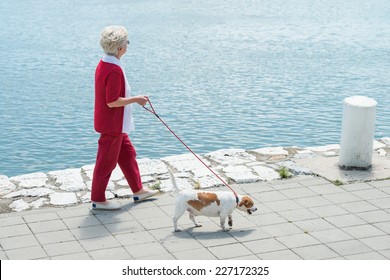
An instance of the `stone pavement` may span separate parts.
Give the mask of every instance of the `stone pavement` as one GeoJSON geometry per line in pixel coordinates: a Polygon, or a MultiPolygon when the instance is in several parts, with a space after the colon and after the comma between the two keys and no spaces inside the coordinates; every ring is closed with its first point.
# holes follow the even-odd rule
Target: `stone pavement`
{"type": "Polygon", "coordinates": [[[31,259],[117,259],[166,259],[170,260],[201,259],[211,260],[218,259],[289,259],[367,259],[371,260],[390,259],[390,179],[356,183],[349,183],[337,186],[321,177],[305,175],[286,180],[277,180],[248,184],[232,185],[238,193],[247,193],[254,198],[258,211],[251,216],[237,210],[233,214],[233,229],[228,232],[221,232],[218,218],[198,217],[203,227],[195,228],[186,214],[178,221],[182,232],[178,233],[173,232],[174,194],[166,193],[154,199],[137,204],[128,199],[119,199],[123,209],[113,212],[91,211],[89,203],[76,206],[59,208],[51,207],[16,213],[0,214],[0,260],[31,259]]]}

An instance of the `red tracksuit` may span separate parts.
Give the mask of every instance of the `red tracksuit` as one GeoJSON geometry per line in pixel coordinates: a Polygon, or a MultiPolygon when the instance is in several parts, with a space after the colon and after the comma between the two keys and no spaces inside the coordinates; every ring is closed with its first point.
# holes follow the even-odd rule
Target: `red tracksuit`
{"type": "Polygon", "coordinates": [[[117,65],[101,61],[96,68],[95,77],[95,95],[94,124],[95,130],[101,134],[98,144],[98,149],[92,182],[91,200],[95,202],[102,202],[106,201],[105,192],[112,172],[118,163],[133,193],[137,192],[142,189],[142,183],[137,161],[136,160],[136,151],[127,134],[122,132],[124,111],[124,107],[109,108],[107,104],[115,101],[120,97],[125,97],[125,79],[122,69],[117,65]]]}

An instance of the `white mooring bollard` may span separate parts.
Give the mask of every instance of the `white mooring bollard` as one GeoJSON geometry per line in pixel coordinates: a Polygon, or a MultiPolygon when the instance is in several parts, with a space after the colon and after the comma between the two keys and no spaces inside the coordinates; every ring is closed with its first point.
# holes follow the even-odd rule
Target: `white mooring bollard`
{"type": "Polygon", "coordinates": [[[362,170],[370,169],[372,165],[372,159],[374,136],[375,126],[376,108],[377,102],[373,99],[363,96],[353,96],[344,99],[343,106],[343,111],[341,137],[340,149],[339,166],[342,169],[351,170],[355,169],[362,170]]]}

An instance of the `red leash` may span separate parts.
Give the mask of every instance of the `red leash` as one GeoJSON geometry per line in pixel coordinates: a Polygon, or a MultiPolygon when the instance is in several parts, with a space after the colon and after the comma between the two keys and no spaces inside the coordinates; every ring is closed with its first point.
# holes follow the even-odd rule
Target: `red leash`
{"type": "Polygon", "coordinates": [[[190,147],[183,142],[177,135],[161,118],[156,112],[149,98],[148,97],[148,102],[150,106],[150,109],[144,106],[142,107],[157,117],[164,126],[181,142],[197,159],[210,171],[226,186],[233,192],[236,198],[236,202],[238,203],[238,196],[237,194],[224,180],[206,164],[201,158],[192,151],[190,147]]]}

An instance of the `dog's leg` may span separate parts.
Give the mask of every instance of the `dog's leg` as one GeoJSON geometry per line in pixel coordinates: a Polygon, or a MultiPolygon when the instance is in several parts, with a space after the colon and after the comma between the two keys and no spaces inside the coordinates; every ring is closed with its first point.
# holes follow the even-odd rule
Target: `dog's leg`
{"type": "Polygon", "coordinates": [[[228,224],[231,229],[233,225],[232,215],[228,215],[228,224]]]}
{"type": "Polygon", "coordinates": [[[223,231],[227,231],[229,230],[225,227],[226,217],[227,216],[220,216],[220,224],[223,231]]]}
{"type": "Polygon", "coordinates": [[[192,220],[196,227],[202,227],[202,225],[198,223],[194,215],[190,212],[189,213],[189,218],[192,220]]]}
{"type": "Polygon", "coordinates": [[[175,232],[179,232],[182,230],[178,229],[177,223],[180,217],[185,213],[186,209],[186,208],[181,205],[181,206],[178,204],[176,204],[175,210],[175,214],[173,219],[174,227],[175,232]]]}

